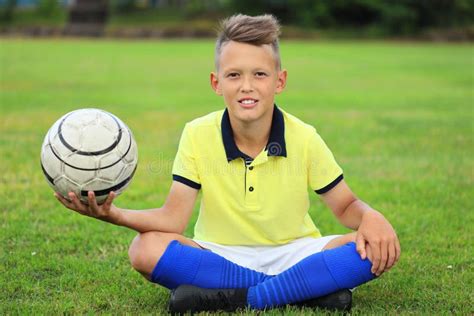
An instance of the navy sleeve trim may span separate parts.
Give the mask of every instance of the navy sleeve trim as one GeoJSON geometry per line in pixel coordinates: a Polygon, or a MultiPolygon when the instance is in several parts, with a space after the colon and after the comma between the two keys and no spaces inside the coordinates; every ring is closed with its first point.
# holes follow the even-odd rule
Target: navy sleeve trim
{"type": "Polygon", "coordinates": [[[336,178],[336,179],[326,186],[318,190],[316,190],[314,191],[318,194],[323,194],[329,191],[333,188],[342,180],[344,179],[343,174],[342,174],[336,178]]]}
{"type": "Polygon", "coordinates": [[[198,190],[201,188],[201,184],[195,182],[184,177],[177,175],[173,174],[173,180],[184,184],[198,190]]]}

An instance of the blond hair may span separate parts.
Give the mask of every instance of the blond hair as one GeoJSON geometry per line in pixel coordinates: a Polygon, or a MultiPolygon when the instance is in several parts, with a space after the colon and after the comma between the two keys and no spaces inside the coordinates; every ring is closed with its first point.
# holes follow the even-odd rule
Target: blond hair
{"type": "Polygon", "coordinates": [[[271,45],[272,50],[275,58],[277,69],[281,70],[281,63],[279,51],[279,44],[278,40],[280,33],[280,26],[278,20],[272,15],[268,14],[257,16],[251,16],[240,14],[236,14],[222,21],[221,21],[215,49],[215,66],[217,71],[219,68],[219,60],[222,48],[228,41],[233,41],[250,44],[258,46],[267,44],[271,45]]]}

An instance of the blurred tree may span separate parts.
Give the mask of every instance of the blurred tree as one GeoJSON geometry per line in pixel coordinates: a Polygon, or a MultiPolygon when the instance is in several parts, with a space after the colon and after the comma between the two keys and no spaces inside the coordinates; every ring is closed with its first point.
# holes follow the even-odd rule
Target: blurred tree
{"type": "Polygon", "coordinates": [[[217,0],[187,0],[184,8],[184,12],[186,16],[191,18],[198,17],[204,17],[213,18],[217,16],[222,16],[222,12],[223,12],[225,8],[224,3],[226,2],[217,0]]]}
{"type": "Polygon", "coordinates": [[[113,11],[122,14],[133,11],[136,7],[135,4],[135,0],[111,0],[111,7],[113,11]]]}
{"type": "Polygon", "coordinates": [[[365,27],[376,27],[389,34],[410,34],[428,27],[442,27],[474,25],[474,1],[470,0],[229,0],[228,6],[232,11],[252,15],[271,13],[277,16],[281,22],[306,27],[334,28],[365,27]]]}
{"type": "Polygon", "coordinates": [[[47,17],[51,17],[59,13],[60,11],[60,6],[58,1],[56,0],[40,0],[37,6],[37,11],[40,16],[47,17]]]}
{"type": "Polygon", "coordinates": [[[448,26],[472,24],[474,20],[474,2],[467,0],[438,0],[424,1],[404,0],[405,3],[417,13],[417,18],[418,26],[422,27],[431,26],[439,26],[444,27],[448,26]]]}
{"type": "Polygon", "coordinates": [[[103,34],[108,15],[108,0],[75,0],[69,11],[68,22],[64,32],[69,35],[92,36],[99,36],[103,34]]]}
{"type": "Polygon", "coordinates": [[[256,15],[264,13],[270,13],[275,15],[279,17],[283,21],[287,20],[289,3],[296,1],[280,0],[241,0],[237,1],[233,0],[229,4],[231,10],[240,13],[250,15],[256,15]]]}
{"type": "Polygon", "coordinates": [[[13,19],[13,15],[15,8],[17,4],[17,0],[6,0],[6,2],[1,6],[0,7],[0,21],[3,22],[9,22],[13,19]]]}
{"type": "Polygon", "coordinates": [[[474,0],[109,0],[0,0],[0,21],[8,24],[16,17],[15,8],[36,4],[35,10],[38,15],[45,17],[54,16],[64,4],[69,3],[72,7],[69,13],[70,21],[77,19],[91,19],[103,21],[107,18],[109,9],[114,12],[123,15],[134,14],[137,10],[140,14],[147,10],[160,10],[158,16],[162,17],[183,19],[192,18],[206,19],[214,21],[226,15],[237,13],[256,15],[264,13],[274,14],[282,23],[308,28],[333,29],[341,29],[368,30],[377,35],[411,35],[430,28],[474,27],[474,0]],[[108,3],[111,7],[104,7],[103,3],[108,3]]]}

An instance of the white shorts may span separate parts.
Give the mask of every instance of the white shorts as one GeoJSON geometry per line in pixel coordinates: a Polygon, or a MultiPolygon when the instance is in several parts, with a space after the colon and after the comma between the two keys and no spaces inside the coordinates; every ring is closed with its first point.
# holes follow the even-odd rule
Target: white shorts
{"type": "Polygon", "coordinates": [[[222,245],[205,241],[193,240],[203,248],[207,249],[241,266],[270,275],[276,275],[286,270],[305,258],[315,253],[319,252],[326,246],[328,242],[335,238],[342,236],[340,235],[332,235],[318,238],[307,237],[295,240],[287,244],[275,246],[236,246],[222,245]]]}

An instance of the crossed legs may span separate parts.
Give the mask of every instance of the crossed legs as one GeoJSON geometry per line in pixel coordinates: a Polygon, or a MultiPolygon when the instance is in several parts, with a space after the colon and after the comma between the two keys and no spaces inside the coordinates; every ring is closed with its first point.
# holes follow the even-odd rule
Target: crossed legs
{"type": "Polygon", "coordinates": [[[367,260],[362,260],[356,251],[354,242],[355,237],[354,233],[338,237],[328,243],[322,251],[308,256],[287,270],[277,275],[272,276],[240,266],[212,252],[201,249],[197,243],[182,236],[174,234],[152,232],[138,235],[132,243],[129,253],[132,266],[149,280],[171,289],[175,289],[181,285],[192,285],[206,289],[243,289],[247,298],[247,303],[251,308],[264,309],[302,301],[323,296],[344,289],[352,288],[371,280],[376,277],[370,271],[371,263],[367,260]]]}
{"type": "MultiPolygon", "coordinates": [[[[159,232],[148,232],[137,235],[133,240],[129,249],[129,257],[132,267],[150,281],[150,276],[157,263],[164,253],[168,246],[173,240],[177,240],[182,244],[201,249],[200,245],[190,239],[178,234],[159,232]]],[[[355,232],[332,239],[323,249],[324,250],[335,248],[351,242],[355,242],[355,232]]]]}

